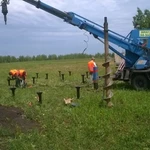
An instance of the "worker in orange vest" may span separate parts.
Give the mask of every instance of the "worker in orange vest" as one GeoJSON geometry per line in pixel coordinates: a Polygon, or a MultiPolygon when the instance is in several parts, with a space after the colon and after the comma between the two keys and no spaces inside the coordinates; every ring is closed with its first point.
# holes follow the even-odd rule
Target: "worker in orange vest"
{"type": "Polygon", "coordinates": [[[93,72],[94,72],[93,68],[96,67],[97,67],[95,60],[95,58],[93,56],[90,61],[88,63],[88,70],[90,75],[90,79],[92,83],[93,81],[93,72]]]}
{"type": "Polygon", "coordinates": [[[15,80],[16,87],[18,87],[20,85],[19,78],[19,74],[18,70],[14,69],[12,69],[9,71],[9,75],[8,79],[11,80],[15,80]]]}
{"type": "Polygon", "coordinates": [[[13,80],[15,78],[18,77],[18,70],[14,69],[13,69],[9,71],[9,77],[10,75],[13,80]]]}
{"type": "Polygon", "coordinates": [[[23,69],[21,69],[17,72],[19,72],[18,77],[19,75],[20,83],[21,87],[25,87],[26,83],[26,80],[25,82],[27,74],[25,70],[23,69]]]}

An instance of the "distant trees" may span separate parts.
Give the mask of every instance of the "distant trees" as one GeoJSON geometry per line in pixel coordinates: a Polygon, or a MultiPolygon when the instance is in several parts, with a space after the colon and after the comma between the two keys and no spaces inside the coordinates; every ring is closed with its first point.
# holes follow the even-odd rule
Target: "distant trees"
{"type": "Polygon", "coordinates": [[[6,56],[0,56],[0,63],[5,62],[9,63],[10,62],[17,62],[17,58],[13,56],[8,56],[10,55],[6,56]]]}
{"type": "Polygon", "coordinates": [[[146,9],[143,11],[139,8],[137,8],[137,13],[134,17],[133,15],[133,24],[134,28],[144,29],[145,28],[150,28],[150,10],[146,9]]]}
{"type": "MultiPolygon", "coordinates": [[[[35,61],[50,60],[55,60],[66,59],[70,59],[85,58],[91,58],[93,56],[96,58],[104,58],[104,54],[102,54],[98,53],[94,55],[88,54],[75,53],[73,54],[59,55],[57,56],[56,54],[48,55],[48,56],[44,54],[35,56],[20,56],[17,58],[14,56],[0,56],[0,63],[4,63],[17,62],[31,61],[35,61]]],[[[109,55],[111,56],[109,57],[113,57],[113,53],[109,55]]]]}

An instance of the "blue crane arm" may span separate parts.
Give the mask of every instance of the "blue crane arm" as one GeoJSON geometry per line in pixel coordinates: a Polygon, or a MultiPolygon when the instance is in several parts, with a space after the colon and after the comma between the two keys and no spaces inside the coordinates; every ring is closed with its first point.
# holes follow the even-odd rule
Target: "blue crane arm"
{"type": "Polygon", "coordinates": [[[71,16],[70,16],[65,12],[63,12],[51,6],[44,3],[39,0],[22,0],[37,7],[38,8],[42,9],[43,10],[56,16],[60,18],[65,20],[70,19],[71,20],[72,19],[71,16]]]}
{"type": "MultiPolygon", "coordinates": [[[[104,40],[104,30],[103,26],[102,26],[87,19],[79,15],[72,12],[64,12],[57,9],[44,3],[39,0],[22,0],[33,5],[37,7],[62,19],[66,22],[72,25],[76,26],[81,29],[83,29],[87,31],[91,34],[96,38],[103,38],[104,40]]],[[[130,33],[127,38],[123,36],[110,30],[109,29],[108,38],[109,42],[110,42],[118,46],[124,48],[122,49],[126,50],[127,54],[126,56],[122,55],[122,53],[121,53],[111,46],[108,47],[112,50],[112,51],[116,53],[121,57],[126,60],[126,61],[129,65],[127,66],[132,67],[139,58],[140,57],[145,53],[138,43],[138,42],[131,38],[130,37],[130,33]]]]}
{"type": "MultiPolygon", "coordinates": [[[[29,3],[41,9],[58,17],[62,19],[64,19],[65,22],[69,22],[68,23],[78,27],[81,29],[83,29],[89,32],[89,33],[94,35],[94,37],[99,37],[104,38],[104,31],[101,29],[103,28],[102,26],[95,23],[87,19],[76,14],[72,12],[63,12],[55,8],[44,3],[39,0],[22,0],[29,3]]],[[[122,38],[122,39],[114,35],[110,34],[109,35],[109,41],[125,49],[127,49],[132,45],[128,42],[124,40],[123,39],[123,38],[127,40],[126,37],[124,37],[120,35],[122,38]]],[[[114,34],[118,35],[120,34],[118,34],[114,32],[114,34]]]]}

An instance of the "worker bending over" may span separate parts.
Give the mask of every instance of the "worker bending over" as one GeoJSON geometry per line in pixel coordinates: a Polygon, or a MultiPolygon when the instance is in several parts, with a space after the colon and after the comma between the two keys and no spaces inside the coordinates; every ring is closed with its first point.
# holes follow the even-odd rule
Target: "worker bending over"
{"type": "Polygon", "coordinates": [[[15,80],[15,84],[17,88],[20,84],[19,77],[19,71],[15,69],[11,69],[9,72],[9,76],[8,79],[11,80],[15,80]]]}
{"type": "Polygon", "coordinates": [[[19,70],[13,69],[9,71],[9,75],[8,79],[11,80],[15,80],[16,84],[15,82],[16,86],[17,87],[21,87],[19,86],[24,87],[26,86],[26,80],[25,82],[27,74],[25,70],[21,69],[19,70]]]}
{"type": "Polygon", "coordinates": [[[13,69],[9,71],[9,78],[12,79],[16,79],[14,78],[18,77],[18,70],[14,69],[13,69]]]}
{"type": "Polygon", "coordinates": [[[20,86],[23,87],[27,86],[26,85],[26,78],[27,74],[25,70],[21,69],[19,71],[18,69],[18,74],[20,82],[20,86]]]}

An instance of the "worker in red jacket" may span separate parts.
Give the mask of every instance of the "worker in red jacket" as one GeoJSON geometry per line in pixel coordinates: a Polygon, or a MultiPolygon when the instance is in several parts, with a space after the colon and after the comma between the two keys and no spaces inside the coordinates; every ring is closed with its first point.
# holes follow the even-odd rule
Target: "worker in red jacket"
{"type": "Polygon", "coordinates": [[[94,71],[93,68],[96,67],[97,67],[95,60],[95,58],[93,56],[90,61],[88,63],[88,70],[90,75],[90,79],[92,83],[93,81],[93,75],[94,71]]]}
{"type": "Polygon", "coordinates": [[[18,77],[19,75],[20,83],[21,87],[25,87],[26,83],[26,78],[27,74],[25,70],[23,69],[21,69],[17,72],[19,72],[18,77]]]}

